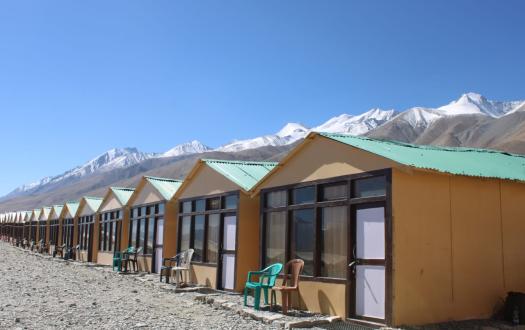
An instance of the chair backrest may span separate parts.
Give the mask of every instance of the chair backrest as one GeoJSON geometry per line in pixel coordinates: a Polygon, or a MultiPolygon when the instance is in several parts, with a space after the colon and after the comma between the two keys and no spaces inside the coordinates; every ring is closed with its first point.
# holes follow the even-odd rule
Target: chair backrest
{"type": "Polygon", "coordinates": [[[270,286],[274,286],[277,278],[283,267],[283,264],[279,263],[276,263],[269,266],[261,271],[265,274],[261,276],[260,281],[260,282],[264,282],[265,278],[267,282],[264,284],[270,286]]]}
{"type": "Polygon", "coordinates": [[[282,287],[298,288],[299,282],[299,277],[304,267],[304,261],[300,259],[294,259],[287,262],[284,268],[284,275],[282,287]],[[290,278],[289,280],[288,282],[288,278],[290,278]]]}
{"type": "Polygon", "coordinates": [[[188,250],[181,252],[178,257],[178,262],[177,267],[189,269],[191,264],[192,258],[194,253],[194,249],[188,249],[188,250]]]}

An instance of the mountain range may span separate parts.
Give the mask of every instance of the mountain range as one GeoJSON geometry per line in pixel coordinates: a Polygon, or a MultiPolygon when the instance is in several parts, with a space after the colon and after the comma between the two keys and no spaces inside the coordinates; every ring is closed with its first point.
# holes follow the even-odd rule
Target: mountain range
{"type": "Polygon", "coordinates": [[[135,177],[139,178],[145,173],[162,174],[169,177],[183,177],[190,168],[190,163],[201,157],[220,157],[230,159],[277,160],[297,142],[304,138],[310,131],[325,132],[337,132],[421,144],[478,147],[497,149],[508,152],[525,154],[525,101],[492,101],[477,93],[466,93],[448,104],[436,108],[424,107],[413,107],[400,112],[392,109],[386,110],[375,108],[359,115],[340,114],[317,126],[310,128],[298,123],[288,123],[279,132],[250,139],[232,141],[214,149],[196,140],[177,145],[164,153],[143,152],[135,148],[114,148],[79,166],[58,175],[46,177],[36,182],[20,186],[0,199],[0,210],[9,210],[14,206],[28,208],[42,206],[33,204],[45,193],[51,198],[44,198],[47,204],[64,202],[61,191],[69,191],[67,199],[78,198],[83,194],[92,193],[110,184],[125,183],[133,183],[129,179],[135,177]],[[72,185],[83,188],[79,190],[71,189],[72,185]]]}

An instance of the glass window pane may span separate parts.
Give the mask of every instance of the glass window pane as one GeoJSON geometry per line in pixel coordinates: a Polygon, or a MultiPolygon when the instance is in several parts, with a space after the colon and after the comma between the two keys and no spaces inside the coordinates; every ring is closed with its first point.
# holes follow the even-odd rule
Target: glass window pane
{"type": "Polygon", "coordinates": [[[205,210],[205,200],[203,199],[199,200],[196,200],[195,203],[195,212],[204,212],[205,210]]]}
{"type": "Polygon", "coordinates": [[[139,248],[142,247],[144,251],[145,243],[146,225],[146,220],[148,220],[144,218],[140,220],[139,238],[138,245],[139,248]]]}
{"type": "Polygon", "coordinates": [[[136,247],[137,245],[137,231],[136,227],[137,227],[138,220],[134,220],[132,221],[131,222],[131,229],[130,227],[131,239],[130,244],[132,247],[136,247]]]}
{"type": "Polygon", "coordinates": [[[154,232],[155,226],[155,220],[153,217],[149,219],[148,226],[147,246],[147,248],[146,253],[150,253],[149,254],[153,253],[154,232]]]}
{"type": "Polygon", "coordinates": [[[163,215],[164,213],[165,206],[164,203],[160,203],[159,205],[158,203],[158,213],[159,215],[163,215]]]}
{"type": "Polygon", "coordinates": [[[191,213],[192,209],[191,205],[191,201],[187,201],[187,202],[182,203],[182,213],[191,213]]]}
{"type": "Polygon", "coordinates": [[[180,250],[180,251],[184,251],[189,249],[190,247],[190,241],[191,221],[191,217],[189,216],[184,216],[182,219],[181,229],[180,250]]]}
{"type": "Polygon", "coordinates": [[[287,202],[287,192],[286,190],[282,190],[280,191],[276,191],[267,193],[266,196],[266,207],[271,208],[281,207],[286,206],[287,202]]]}
{"type": "Polygon", "coordinates": [[[322,209],[321,231],[321,276],[337,278],[346,278],[347,262],[347,240],[348,206],[339,206],[337,207],[328,207],[322,209]]]}
{"type": "Polygon", "coordinates": [[[347,191],[348,185],[345,183],[341,184],[337,184],[325,185],[322,188],[322,195],[323,201],[338,200],[347,198],[347,191]]]}
{"type": "Polygon", "coordinates": [[[207,251],[207,261],[211,263],[217,263],[218,259],[218,247],[219,243],[220,223],[220,214],[213,214],[209,215],[208,222],[208,228],[207,251]]]}
{"type": "Polygon", "coordinates": [[[369,178],[361,179],[353,181],[353,195],[352,197],[356,198],[360,198],[378,196],[382,196],[386,195],[386,178],[383,176],[376,177],[369,178]]]}
{"type": "Polygon", "coordinates": [[[315,187],[313,186],[307,186],[309,187],[305,187],[297,188],[292,190],[292,204],[300,204],[311,203],[315,201],[315,187]]]}
{"type": "Polygon", "coordinates": [[[295,251],[293,251],[291,258],[293,259],[298,258],[304,260],[305,264],[303,274],[306,275],[314,275],[314,264],[313,264],[315,244],[314,243],[314,233],[315,213],[314,209],[305,209],[301,210],[293,211],[293,232],[292,243],[295,247],[295,251]]]}
{"type": "Polygon", "coordinates": [[[203,261],[204,243],[204,231],[205,219],[204,215],[198,215],[200,216],[195,216],[194,233],[194,257],[196,261],[203,261]]]}
{"type": "Polygon", "coordinates": [[[208,206],[207,207],[208,210],[217,210],[221,208],[221,199],[219,198],[211,198],[213,199],[208,199],[207,202],[208,206]]]}
{"type": "Polygon", "coordinates": [[[225,197],[225,209],[237,209],[238,200],[238,196],[236,195],[230,195],[225,197]]]}
{"type": "Polygon", "coordinates": [[[280,212],[270,212],[266,214],[266,220],[265,237],[266,247],[265,256],[266,254],[265,265],[267,266],[271,264],[279,262],[284,264],[286,260],[285,259],[286,226],[286,211],[282,211],[280,212]]]}

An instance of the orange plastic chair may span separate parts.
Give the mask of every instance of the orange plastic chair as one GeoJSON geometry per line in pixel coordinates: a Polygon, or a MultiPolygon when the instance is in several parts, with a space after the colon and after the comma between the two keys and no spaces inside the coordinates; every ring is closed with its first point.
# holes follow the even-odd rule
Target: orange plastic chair
{"type": "Polygon", "coordinates": [[[291,303],[291,293],[299,290],[299,277],[304,267],[304,261],[300,259],[294,259],[287,262],[284,269],[283,282],[281,286],[276,286],[272,287],[270,308],[272,309],[275,304],[276,306],[276,291],[280,291],[282,298],[282,308],[283,314],[287,314],[289,308],[291,303]],[[287,280],[290,276],[290,281],[287,280]]]}

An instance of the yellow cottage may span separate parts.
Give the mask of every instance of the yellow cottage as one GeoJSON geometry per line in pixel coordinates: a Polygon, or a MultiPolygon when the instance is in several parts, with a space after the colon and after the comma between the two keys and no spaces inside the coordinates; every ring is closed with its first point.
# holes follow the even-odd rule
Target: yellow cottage
{"type": "Polygon", "coordinates": [[[254,194],[261,194],[261,262],[263,266],[278,261],[283,263],[290,259],[301,258],[306,262],[299,295],[294,298],[295,307],[342,316],[350,319],[392,325],[415,325],[454,320],[490,317],[509,291],[525,291],[525,250],[522,245],[525,234],[525,157],[492,151],[476,149],[418,146],[340,134],[312,133],[285,158],[280,165],[267,175],[255,189],[254,194]]]}
{"type": "Polygon", "coordinates": [[[128,202],[128,207],[131,212],[127,237],[123,235],[123,240],[128,242],[127,246],[132,246],[141,250],[138,260],[138,270],[148,272],[159,273],[162,262],[164,257],[170,257],[174,255],[176,251],[176,240],[164,240],[165,232],[175,228],[177,223],[176,203],[172,198],[182,184],[181,180],[144,176],[138,184],[128,202]]]}
{"type": "Polygon", "coordinates": [[[178,228],[168,231],[166,240],[177,240],[178,252],[194,248],[191,277],[194,283],[225,290],[240,291],[244,288],[247,272],[259,269],[259,200],[250,196],[249,191],[261,178],[278,164],[266,162],[214,160],[202,159],[194,166],[173,198],[178,201],[178,228]]]}
{"type": "Polygon", "coordinates": [[[129,209],[127,205],[129,199],[133,193],[134,189],[128,188],[124,188],[110,187],[106,193],[97,212],[98,216],[95,220],[94,230],[95,234],[93,244],[93,255],[97,263],[105,265],[111,265],[113,260],[114,251],[120,251],[126,248],[127,241],[123,242],[123,238],[128,237],[129,217],[129,209]]]}
{"type": "Polygon", "coordinates": [[[75,226],[77,234],[77,242],[78,250],[76,254],[76,260],[87,262],[93,262],[95,250],[94,237],[96,232],[94,230],[96,217],[96,213],[102,202],[102,198],[85,196],[80,199],[79,204],[75,218],[75,226]]]}

